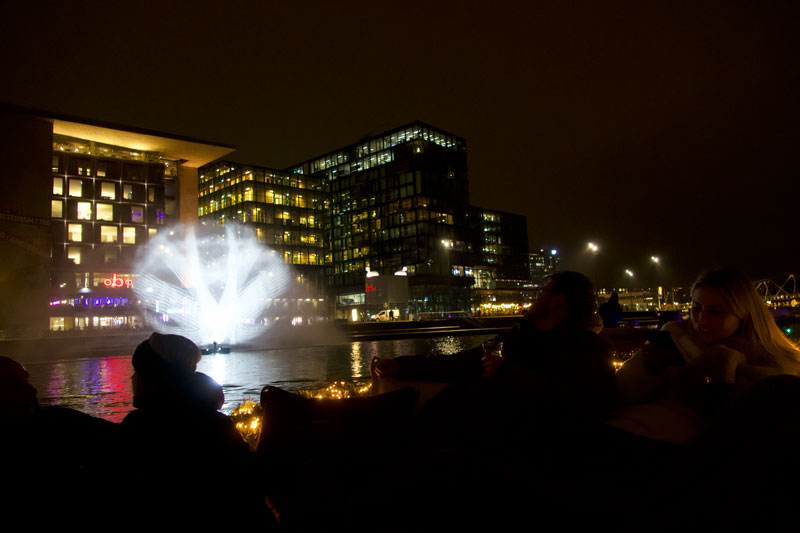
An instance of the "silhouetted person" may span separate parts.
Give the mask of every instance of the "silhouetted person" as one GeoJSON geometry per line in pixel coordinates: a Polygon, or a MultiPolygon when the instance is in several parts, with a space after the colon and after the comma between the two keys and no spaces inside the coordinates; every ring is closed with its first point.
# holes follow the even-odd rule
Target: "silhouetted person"
{"type": "Polygon", "coordinates": [[[27,513],[34,513],[41,520],[63,523],[82,522],[89,514],[98,517],[102,512],[92,512],[85,505],[88,501],[102,509],[111,501],[105,488],[117,481],[113,458],[120,444],[118,425],[73,409],[61,407],[39,407],[36,388],[29,383],[29,374],[23,365],[8,357],[0,357],[0,425],[2,429],[0,441],[0,454],[2,458],[3,504],[28,521],[27,513]]]}
{"type": "Polygon", "coordinates": [[[246,505],[256,513],[263,512],[262,501],[256,493],[242,488],[246,473],[252,474],[252,455],[229,417],[218,411],[224,400],[222,387],[205,374],[195,371],[201,356],[200,348],[183,336],[154,333],[136,348],[132,360],[134,371],[132,378],[135,409],[121,423],[128,439],[134,502],[140,511],[149,515],[184,516],[188,509],[201,509],[204,514],[192,515],[198,518],[222,517],[239,504],[246,505]]]}
{"type": "MultiPolygon", "coordinates": [[[[518,325],[495,339],[503,342],[502,357],[484,354],[482,347],[446,356],[416,356],[376,360],[374,370],[377,376],[452,382],[424,406],[420,416],[419,450],[401,468],[413,479],[416,474],[423,480],[409,490],[420,495],[411,505],[445,525],[457,519],[467,526],[482,518],[495,525],[534,503],[527,500],[541,462],[545,462],[551,448],[578,431],[600,423],[614,402],[613,347],[593,331],[596,303],[593,285],[587,277],[575,272],[555,273],[518,325]]],[[[387,462],[402,461],[402,457],[386,457],[387,462]]]]}
{"type": "Polygon", "coordinates": [[[612,293],[609,299],[598,307],[598,313],[602,319],[604,328],[616,328],[623,319],[623,311],[621,306],[619,303],[619,297],[617,292],[612,292],[612,293]]]}

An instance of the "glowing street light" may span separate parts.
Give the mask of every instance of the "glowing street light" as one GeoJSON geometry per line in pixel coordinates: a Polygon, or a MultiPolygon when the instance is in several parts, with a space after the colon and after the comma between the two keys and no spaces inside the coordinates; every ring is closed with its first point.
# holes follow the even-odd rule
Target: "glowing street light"
{"type": "Polygon", "coordinates": [[[587,245],[588,249],[595,253],[598,253],[599,251],[599,246],[592,242],[588,242],[587,245]]]}
{"type": "Polygon", "coordinates": [[[658,264],[660,263],[660,258],[656,256],[651,256],[651,258],[650,258],[653,263],[658,264]]]}
{"type": "Polygon", "coordinates": [[[631,278],[635,277],[634,276],[634,272],[629,269],[626,269],[625,272],[625,274],[631,278]]]}

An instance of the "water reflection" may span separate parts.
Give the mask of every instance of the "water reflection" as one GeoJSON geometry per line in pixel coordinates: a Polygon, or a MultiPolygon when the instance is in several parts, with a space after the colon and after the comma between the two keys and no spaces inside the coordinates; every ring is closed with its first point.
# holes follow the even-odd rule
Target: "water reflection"
{"type": "MultiPolygon", "coordinates": [[[[263,385],[275,385],[291,391],[323,388],[335,381],[367,381],[370,377],[370,364],[373,357],[391,357],[416,354],[449,354],[477,345],[489,336],[485,335],[356,342],[330,346],[293,347],[254,351],[243,351],[203,356],[197,370],[207,374],[223,386],[225,394],[224,412],[229,413],[249,398],[258,402],[263,385]]],[[[62,361],[26,363],[33,384],[39,391],[39,400],[42,405],[60,405],[77,409],[90,414],[118,422],[132,409],[132,393],[130,379],[132,368],[129,355],[62,361]]]]}

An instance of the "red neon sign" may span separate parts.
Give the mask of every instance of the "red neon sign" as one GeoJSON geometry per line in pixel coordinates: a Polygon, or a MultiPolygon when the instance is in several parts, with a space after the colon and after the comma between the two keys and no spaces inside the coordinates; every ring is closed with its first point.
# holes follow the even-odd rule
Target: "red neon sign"
{"type": "Polygon", "coordinates": [[[113,288],[132,287],[134,281],[130,279],[124,279],[117,276],[117,273],[113,273],[111,278],[107,278],[103,280],[103,285],[107,287],[113,288]]]}
{"type": "Polygon", "coordinates": [[[366,286],[365,288],[365,292],[376,292],[376,288],[374,287],[373,282],[372,280],[367,280],[366,286]]]}

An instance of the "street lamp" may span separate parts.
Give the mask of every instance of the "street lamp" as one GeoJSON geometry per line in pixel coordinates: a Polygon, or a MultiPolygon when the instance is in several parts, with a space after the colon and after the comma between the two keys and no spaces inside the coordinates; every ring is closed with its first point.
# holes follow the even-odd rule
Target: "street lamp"
{"type": "MultiPolygon", "coordinates": [[[[628,299],[629,305],[628,303],[629,308],[632,305],[633,301],[632,286],[632,282],[628,288],[628,299]]],[[[634,272],[629,269],[625,269],[625,274],[632,280],[634,277],[634,272]]]]}
{"type": "MultiPolygon", "coordinates": [[[[657,307],[660,312],[662,305],[662,296],[659,283],[658,276],[658,269],[656,272],[656,294],[658,305],[657,307]]],[[[651,262],[657,266],[661,265],[660,264],[660,258],[654,255],[650,257],[651,262]]]]}
{"type": "Polygon", "coordinates": [[[599,290],[598,277],[598,269],[597,258],[596,258],[599,253],[600,249],[598,245],[593,242],[588,242],[587,245],[588,250],[593,253],[595,257],[594,262],[594,266],[595,290],[597,291],[599,290]]]}
{"type": "Polygon", "coordinates": [[[448,292],[448,307],[453,308],[453,295],[452,278],[453,274],[452,270],[452,258],[450,253],[454,246],[454,241],[447,239],[441,239],[441,243],[446,252],[446,258],[445,264],[447,269],[446,276],[447,274],[448,292]]]}

